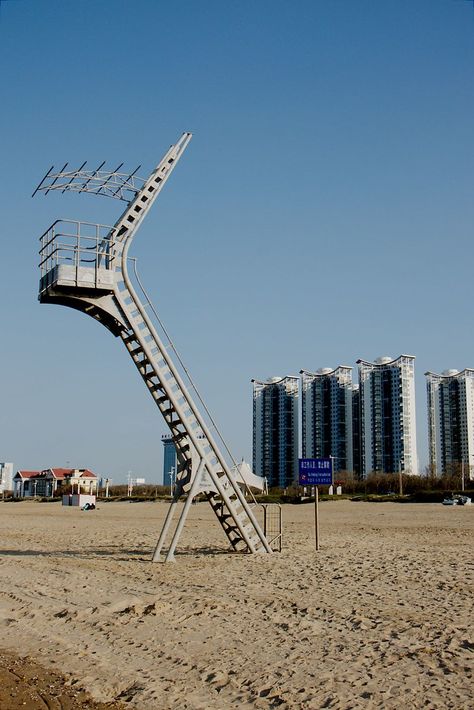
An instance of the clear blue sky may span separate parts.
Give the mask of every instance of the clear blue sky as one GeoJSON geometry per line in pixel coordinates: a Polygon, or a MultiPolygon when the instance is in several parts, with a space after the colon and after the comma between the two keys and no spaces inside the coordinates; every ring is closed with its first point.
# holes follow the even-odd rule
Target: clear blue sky
{"type": "Polygon", "coordinates": [[[251,380],[341,364],[354,365],[357,359],[416,354],[418,443],[422,468],[427,461],[425,370],[474,367],[472,316],[474,133],[474,8],[467,0],[313,0],[294,3],[270,0],[160,2],[153,0],[4,0],[0,7],[1,127],[0,235],[2,248],[1,438],[0,457],[23,469],[66,465],[88,467],[119,482],[130,471],[153,482],[161,480],[163,421],[121,344],[101,326],[71,309],[37,304],[38,237],[58,216],[113,223],[122,206],[115,201],[74,194],[29,197],[50,164],[93,162],[142,163],[144,176],[185,129],[194,132],[193,140],[137,236],[134,248],[143,281],[237,458],[251,456],[251,380]]]}

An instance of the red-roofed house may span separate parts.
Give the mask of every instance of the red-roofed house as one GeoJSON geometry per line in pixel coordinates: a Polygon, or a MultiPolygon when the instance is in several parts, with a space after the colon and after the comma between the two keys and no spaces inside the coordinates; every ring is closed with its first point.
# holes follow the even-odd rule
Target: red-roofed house
{"type": "Polygon", "coordinates": [[[40,471],[32,471],[18,470],[13,479],[13,483],[14,497],[25,497],[34,496],[36,487],[33,483],[34,479],[39,475],[40,471]]]}
{"type": "Polygon", "coordinates": [[[70,487],[74,493],[82,493],[92,495],[97,494],[97,476],[91,471],[87,469],[49,468],[41,471],[18,471],[14,478],[14,493],[15,497],[42,496],[46,497],[58,495],[67,487],[70,487]]]}

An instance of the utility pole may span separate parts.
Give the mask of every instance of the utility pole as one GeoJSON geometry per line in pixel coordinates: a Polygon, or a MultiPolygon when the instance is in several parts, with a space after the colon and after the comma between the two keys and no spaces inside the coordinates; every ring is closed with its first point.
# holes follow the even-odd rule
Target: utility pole
{"type": "Polygon", "coordinates": [[[319,535],[319,512],[318,508],[319,496],[318,485],[315,488],[315,546],[317,552],[320,548],[319,535]]]}

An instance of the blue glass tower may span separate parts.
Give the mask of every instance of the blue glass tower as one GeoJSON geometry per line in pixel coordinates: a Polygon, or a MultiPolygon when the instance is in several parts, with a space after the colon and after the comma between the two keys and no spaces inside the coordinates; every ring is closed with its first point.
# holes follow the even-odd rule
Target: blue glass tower
{"type": "Polygon", "coordinates": [[[173,484],[176,473],[177,460],[176,455],[176,449],[171,434],[167,434],[162,436],[162,441],[164,446],[163,467],[163,486],[170,486],[172,481],[172,474],[173,476],[173,484]]]}

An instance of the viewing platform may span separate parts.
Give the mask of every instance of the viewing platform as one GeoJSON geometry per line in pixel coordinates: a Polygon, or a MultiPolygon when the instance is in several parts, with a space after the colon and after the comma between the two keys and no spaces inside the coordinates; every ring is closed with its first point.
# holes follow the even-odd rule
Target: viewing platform
{"type": "Polygon", "coordinates": [[[115,244],[113,240],[115,229],[106,225],[70,220],[56,220],[40,238],[40,269],[39,300],[47,303],[49,295],[53,297],[80,289],[83,294],[88,291],[113,292],[115,280],[115,244]]]}

